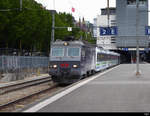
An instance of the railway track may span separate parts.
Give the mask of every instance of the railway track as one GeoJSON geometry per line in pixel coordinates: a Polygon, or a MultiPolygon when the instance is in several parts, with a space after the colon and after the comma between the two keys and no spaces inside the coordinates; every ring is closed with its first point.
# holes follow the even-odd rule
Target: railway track
{"type": "Polygon", "coordinates": [[[53,90],[54,89],[56,89],[58,87],[56,83],[55,85],[54,85],[50,87],[37,92],[32,93],[25,96],[21,97],[17,99],[4,104],[0,105],[0,112],[4,112],[17,110],[18,108],[16,107],[21,106],[22,108],[29,103],[31,103],[32,100],[32,102],[37,99],[39,98],[36,96],[40,96],[41,94],[45,94],[53,90]],[[36,97],[38,98],[35,98],[36,97]]]}
{"type": "Polygon", "coordinates": [[[42,78],[38,78],[30,79],[25,81],[25,80],[18,81],[17,83],[14,82],[6,84],[0,86],[0,95],[5,94],[9,92],[15,91],[21,89],[28,87],[37,85],[43,83],[47,82],[52,81],[50,77],[48,76],[46,76],[42,78]]]}
{"type": "MultiPolygon", "coordinates": [[[[10,85],[0,86],[0,111],[1,112],[12,112],[18,110],[16,109],[21,109],[25,107],[25,106],[34,102],[38,99],[40,99],[44,97],[50,96],[54,93],[65,88],[67,86],[63,87],[53,83],[50,77],[46,77],[45,75],[45,77],[37,79],[38,78],[26,81],[21,81],[15,84],[14,83],[8,84],[10,85]],[[7,102],[3,102],[3,100],[6,100],[8,96],[11,96],[7,102]],[[21,94],[18,98],[17,96],[18,92],[20,94],[21,94]],[[14,98],[10,95],[14,95],[15,98],[14,98]],[[3,98],[2,100],[1,98],[3,98]]],[[[78,83],[87,79],[89,78],[85,78],[77,82],[78,83]]],[[[77,83],[74,83],[70,85],[71,86],[77,83]]]]}
{"type": "Polygon", "coordinates": [[[54,84],[51,79],[50,77],[44,76],[46,77],[31,79],[24,81],[19,81],[16,83],[11,83],[3,85],[0,86],[0,112],[4,112],[13,111],[17,109],[16,106],[18,106],[18,102],[20,105],[20,102],[24,102],[29,99],[32,101],[26,103],[26,105],[30,103],[31,102],[32,102],[37,98],[33,98],[36,96],[40,96],[42,94],[47,94],[51,91],[56,90],[57,86],[57,84],[54,84]]]}

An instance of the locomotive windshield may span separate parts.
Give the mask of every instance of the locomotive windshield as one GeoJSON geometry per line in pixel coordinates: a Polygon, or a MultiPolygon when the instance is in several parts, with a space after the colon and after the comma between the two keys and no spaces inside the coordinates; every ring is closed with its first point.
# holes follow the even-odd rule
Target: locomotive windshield
{"type": "Polygon", "coordinates": [[[68,48],[68,56],[71,56],[76,57],[80,56],[80,48],[68,48]]]}
{"type": "Polygon", "coordinates": [[[51,55],[55,57],[63,57],[64,55],[64,48],[52,48],[52,54],[51,55]]]}

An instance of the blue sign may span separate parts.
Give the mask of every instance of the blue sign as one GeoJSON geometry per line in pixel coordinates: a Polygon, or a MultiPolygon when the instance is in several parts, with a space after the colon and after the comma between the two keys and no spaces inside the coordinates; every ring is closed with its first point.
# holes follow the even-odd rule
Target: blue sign
{"type": "Polygon", "coordinates": [[[128,51],[128,48],[123,48],[124,51],[128,51]]]}
{"type": "Polygon", "coordinates": [[[146,53],[150,52],[149,51],[149,48],[145,48],[146,53]]]}
{"type": "Polygon", "coordinates": [[[112,35],[117,35],[117,27],[113,26],[115,27],[100,27],[100,34],[101,36],[112,35]]]}
{"type": "Polygon", "coordinates": [[[150,26],[146,26],[145,29],[145,35],[150,35],[150,26]]]}

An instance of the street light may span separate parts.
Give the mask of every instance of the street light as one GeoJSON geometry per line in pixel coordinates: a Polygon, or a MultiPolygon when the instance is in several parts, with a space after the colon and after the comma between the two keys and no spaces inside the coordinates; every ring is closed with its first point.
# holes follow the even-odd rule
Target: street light
{"type": "Polygon", "coordinates": [[[138,12],[139,8],[139,0],[136,0],[136,44],[137,42],[136,49],[136,62],[137,68],[136,66],[137,70],[136,68],[136,74],[137,76],[140,75],[139,68],[139,39],[138,36],[139,38],[138,33],[138,25],[139,19],[138,21],[139,16],[138,18],[139,14],[138,16],[139,10],[138,12]]]}

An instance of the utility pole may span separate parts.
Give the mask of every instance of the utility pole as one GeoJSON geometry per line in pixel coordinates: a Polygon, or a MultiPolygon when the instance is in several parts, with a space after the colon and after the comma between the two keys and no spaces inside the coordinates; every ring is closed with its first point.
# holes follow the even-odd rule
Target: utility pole
{"type": "MultiPolygon", "coordinates": [[[[107,0],[107,23],[108,29],[110,25],[109,26],[110,18],[110,11],[109,4],[109,0],[107,0]]],[[[103,47],[105,47],[105,39],[103,39],[103,47]]],[[[107,46],[107,45],[106,44],[106,46],[107,46]]]]}
{"type": "Polygon", "coordinates": [[[52,13],[52,28],[51,39],[51,43],[55,42],[54,41],[55,31],[55,10],[53,10],[52,13]]]}
{"type": "Polygon", "coordinates": [[[109,0],[107,0],[107,15],[108,21],[107,19],[108,23],[108,28],[109,26],[110,15],[109,6],[109,0]]]}
{"type": "MultiPolygon", "coordinates": [[[[21,42],[21,38],[19,43],[20,45],[19,46],[20,50],[19,55],[21,55],[21,48],[22,50],[21,42]]],[[[20,13],[22,10],[22,0],[20,0],[20,13]]]]}
{"type": "Polygon", "coordinates": [[[52,26],[51,39],[51,45],[54,41],[55,31],[55,0],[53,0],[53,4],[52,17],[52,26]]]}
{"type": "Polygon", "coordinates": [[[20,0],[20,11],[22,11],[22,0],[20,0]]]}
{"type": "Polygon", "coordinates": [[[136,66],[137,64],[136,74],[137,76],[140,75],[139,68],[139,39],[138,32],[138,28],[139,18],[138,20],[139,16],[139,0],[136,0],[136,40],[137,44],[136,49],[136,66]]]}

